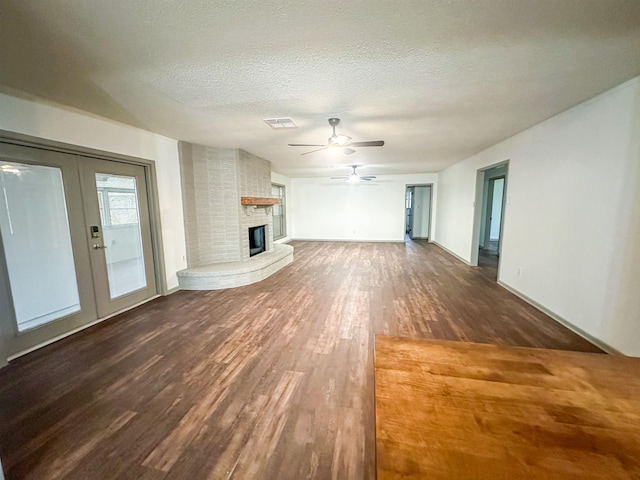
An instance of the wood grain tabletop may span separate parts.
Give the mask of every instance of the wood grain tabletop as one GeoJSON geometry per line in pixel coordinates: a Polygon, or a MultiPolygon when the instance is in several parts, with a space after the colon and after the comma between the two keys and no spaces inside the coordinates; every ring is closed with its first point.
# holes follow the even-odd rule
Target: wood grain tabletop
{"type": "Polygon", "coordinates": [[[461,342],[414,339],[377,335],[375,349],[376,438],[377,472],[379,480],[420,478],[439,479],[618,479],[640,478],[640,358],[461,342]]]}

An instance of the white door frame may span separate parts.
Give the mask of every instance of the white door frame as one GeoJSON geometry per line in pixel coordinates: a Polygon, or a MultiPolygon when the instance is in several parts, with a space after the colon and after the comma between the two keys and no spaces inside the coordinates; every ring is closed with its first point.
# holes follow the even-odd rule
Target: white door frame
{"type": "MultiPolygon", "coordinates": [[[[485,172],[494,168],[509,165],[509,160],[505,160],[482,168],[477,170],[476,179],[476,185],[474,207],[474,216],[471,246],[470,259],[469,265],[473,266],[478,266],[478,262],[480,239],[483,208],[483,198],[484,190],[485,172]]],[[[505,182],[503,196],[503,206],[501,222],[501,244],[502,242],[504,221],[506,216],[506,203],[508,184],[508,170],[505,178],[505,182]]]]}
{"type": "MultiPolygon", "coordinates": [[[[413,187],[430,187],[429,193],[430,193],[429,197],[430,201],[429,206],[429,241],[430,243],[432,238],[433,212],[433,197],[434,183],[416,184],[410,183],[412,184],[405,184],[404,192],[403,209],[403,240],[406,234],[406,193],[408,188],[413,187]]],[[[413,230],[413,224],[412,227],[413,230]]]]}

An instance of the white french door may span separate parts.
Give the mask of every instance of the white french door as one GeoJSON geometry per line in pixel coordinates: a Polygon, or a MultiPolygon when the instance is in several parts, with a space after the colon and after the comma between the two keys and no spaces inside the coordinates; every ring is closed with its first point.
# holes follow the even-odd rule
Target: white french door
{"type": "Polygon", "coordinates": [[[148,204],[144,168],[140,166],[94,159],[87,163],[83,160],[80,165],[81,181],[85,210],[85,232],[89,249],[97,307],[98,317],[103,317],[144,300],[154,295],[156,291],[148,204]]]}
{"type": "Polygon", "coordinates": [[[144,167],[4,143],[0,143],[0,230],[3,254],[0,263],[4,268],[10,291],[12,318],[0,319],[3,329],[13,333],[7,346],[11,356],[156,295],[149,214],[144,167]]]}

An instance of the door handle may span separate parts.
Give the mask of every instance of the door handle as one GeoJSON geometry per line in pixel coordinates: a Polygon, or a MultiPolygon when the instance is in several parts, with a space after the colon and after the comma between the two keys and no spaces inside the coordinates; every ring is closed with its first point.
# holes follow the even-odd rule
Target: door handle
{"type": "Polygon", "coordinates": [[[92,246],[93,249],[107,249],[107,246],[104,245],[94,244],[92,246]]]}

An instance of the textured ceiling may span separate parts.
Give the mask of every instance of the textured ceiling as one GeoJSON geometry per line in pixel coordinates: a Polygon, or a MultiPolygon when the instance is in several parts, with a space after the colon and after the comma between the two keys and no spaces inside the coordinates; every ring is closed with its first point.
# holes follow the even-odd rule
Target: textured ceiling
{"type": "Polygon", "coordinates": [[[640,0],[418,0],[314,1],[290,0],[228,1],[108,0],[0,0],[0,84],[181,140],[208,145],[242,148],[272,161],[275,171],[294,177],[348,173],[342,166],[357,163],[367,165],[363,173],[435,172],[624,81],[640,74],[640,0]],[[350,157],[325,151],[300,157],[305,148],[287,147],[287,143],[324,143],[331,132],[327,119],[336,116],[343,120],[337,132],[350,135],[355,141],[384,139],[383,148],[362,148],[350,157]],[[300,127],[292,130],[271,130],[261,119],[290,115],[300,127]]]}

